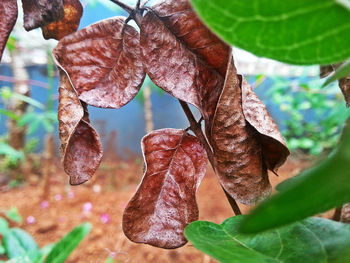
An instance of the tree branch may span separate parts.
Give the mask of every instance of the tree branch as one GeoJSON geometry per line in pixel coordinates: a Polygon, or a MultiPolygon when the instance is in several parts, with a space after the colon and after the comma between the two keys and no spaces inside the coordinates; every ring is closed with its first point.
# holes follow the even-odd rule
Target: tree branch
{"type": "MultiPolygon", "coordinates": [[[[194,133],[203,146],[207,153],[208,158],[210,163],[213,168],[215,173],[217,173],[216,165],[212,149],[209,144],[204,134],[203,133],[201,126],[201,121],[197,122],[187,103],[183,101],[179,100],[180,103],[182,107],[190,124],[190,128],[194,133]]],[[[236,202],[226,191],[222,186],[222,188],[230,204],[233,211],[234,211],[235,215],[239,215],[242,214],[239,207],[236,202]]]]}

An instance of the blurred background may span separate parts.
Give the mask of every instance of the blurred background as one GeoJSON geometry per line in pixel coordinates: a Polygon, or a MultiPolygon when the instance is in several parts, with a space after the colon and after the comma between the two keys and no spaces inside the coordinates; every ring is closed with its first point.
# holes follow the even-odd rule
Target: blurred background
{"type": "MultiPolygon", "coordinates": [[[[51,52],[58,42],[43,40],[40,29],[29,32],[24,32],[21,15],[7,45],[0,68],[0,214],[10,225],[22,227],[32,235],[40,247],[57,241],[74,226],[87,221],[93,224],[91,233],[66,262],[179,262],[215,262],[188,245],[178,250],[166,251],[132,243],[125,238],[121,230],[121,217],[124,208],[142,177],[142,164],[140,140],[150,130],[164,128],[186,128],[189,124],[177,100],[164,92],[147,78],[137,98],[119,110],[103,109],[89,107],[91,122],[100,135],[104,145],[104,159],[94,179],[82,186],[70,187],[66,176],[61,167],[58,151],[59,146],[57,113],[58,101],[58,73],[52,61],[51,52]]],[[[336,146],[342,124],[349,114],[336,82],[322,89],[323,80],[319,80],[319,68],[291,66],[267,59],[257,57],[247,52],[234,48],[235,63],[239,73],[245,75],[279,127],[292,153],[289,162],[279,171],[280,177],[271,177],[272,185],[299,172],[336,146]]],[[[233,215],[210,167],[208,175],[198,193],[201,219],[219,223],[227,217],[233,215]]],[[[108,0],[85,0],[80,29],[111,16],[127,15],[108,0]]],[[[135,1],[125,1],[132,5],[135,1]]],[[[242,206],[243,211],[250,209],[242,206]]],[[[0,259],[7,259],[5,254],[0,259]]]]}

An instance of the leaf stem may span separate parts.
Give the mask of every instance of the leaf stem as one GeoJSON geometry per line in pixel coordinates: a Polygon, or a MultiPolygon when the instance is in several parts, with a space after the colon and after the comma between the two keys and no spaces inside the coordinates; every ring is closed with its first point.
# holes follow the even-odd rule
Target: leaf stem
{"type": "MultiPolygon", "coordinates": [[[[179,100],[179,101],[184,112],[190,124],[190,128],[194,133],[203,146],[207,153],[208,158],[210,163],[213,168],[215,173],[217,173],[216,164],[213,152],[202,130],[201,126],[201,122],[202,118],[199,122],[197,122],[194,116],[187,103],[183,101],[179,100]]],[[[234,211],[235,215],[240,215],[242,214],[239,207],[236,202],[226,191],[222,186],[222,188],[230,204],[233,211],[234,211]]]]}

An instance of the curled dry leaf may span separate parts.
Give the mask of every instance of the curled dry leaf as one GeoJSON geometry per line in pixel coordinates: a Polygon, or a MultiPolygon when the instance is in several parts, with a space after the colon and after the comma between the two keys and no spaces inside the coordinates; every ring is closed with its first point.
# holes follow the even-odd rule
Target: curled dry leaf
{"type": "Polygon", "coordinates": [[[198,18],[187,0],[181,0],[175,1],[167,0],[155,6],[144,16],[141,26],[140,41],[142,58],[147,73],[155,84],[175,97],[186,102],[193,104],[200,110],[205,120],[210,121],[214,113],[217,102],[223,86],[230,51],[230,47],[215,36],[198,18]]]}
{"type": "Polygon", "coordinates": [[[70,34],[74,32],[78,29],[81,18],[83,14],[83,7],[79,0],[63,0],[63,6],[64,14],[62,18],[49,24],[45,25],[42,29],[43,35],[46,40],[52,38],[58,40],[62,39],[65,36],[70,34]]]}
{"type": "Polygon", "coordinates": [[[23,9],[24,13],[24,28],[28,31],[40,27],[45,26],[45,25],[58,20],[62,18],[64,14],[63,7],[63,0],[22,0],[23,9]]]}
{"type": "Polygon", "coordinates": [[[283,164],[286,160],[290,153],[282,136],[279,131],[278,127],[269,114],[265,106],[254,92],[248,82],[243,78],[241,89],[242,89],[242,100],[243,112],[246,120],[258,133],[262,148],[263,157],[269,170],[274,171],[283,164]]]}
{"type": "Polygon", "coordinates": [[[235,199],[245,204],[252,204],[266,197],[271,192],[271,188],[268,178],[267,169],[274,170],[284,163],[289,153],[282,136],[279,132],[278,127],[273,121],[266,109],[264,105],[253,91],[248,83],[237,74],[232,58],[227,73],[223,90],[218,102],[213,121],[210,141],[212,145],[217,166],[217,173],[220,182],[226,191],[235,199]]]}
{"type": "Polygon", "coordinates": [[[217,170],[217,175],[221,184],[229,195],[238,201],[247,204],[252,204],[270,194],[271,188],[269,183],[267,171],[262,152],[261,144],[256,131],[245,119],[242,104],[241,79],[237,74],[232,60],[229,66],[224,87],[217,106],[213,120],[211,142],[213,148],[217,170]]]}
{"type": "Polygon", "coordinates": [[[62,160],[65,171],[70,177],[70,184],[77,185],[85,182],[92,177],[99,165],[102,157],[102,146],[99,137],[97,133],[90,124],[86,105],[82,105],[66,73],[60,69],[59,103],[58,115],[59,123],[59,132],[61,143],[61,148],[62,160]]]}
{"type": "Polygon", "coordinates": [[[139,42],[139,36],[137,31],[132,27],[124,23],[126,18],[120,17],[116,17],[99,22],[63,38],[54,50],[54,57],[68,74],[81,100],[92,106],[107,108],[119,108],[125,105],[135,97],[140,88],[145,77],[142,63],[140,59],[139,42]]]}
{"type": "Polygon", "coordinates": [[[17,1],[15,0],[2,0],[0,3],[0,61],[9,36],[15,24],[17,19],[18,13],[17,1]]]}
{"type": "Polygon", "coordinates": [[[145,173],[136,193],[126,207],[123,217],[123,230],[126,236],[134,242],[141,243],[145,243],[155,246],[165,248],[176,248],[183,245],[187,242],[183,233],[184,229],[189,223],[198,219],[198,209],[195,194],[201,181],[205,174],[207,162],[207,157],[205,151],[199,142],[197,138],[182,130],[170,129],[163,129],[151,133],[145,136],[142,140],[142,148],[146,165],[145,173]]]}

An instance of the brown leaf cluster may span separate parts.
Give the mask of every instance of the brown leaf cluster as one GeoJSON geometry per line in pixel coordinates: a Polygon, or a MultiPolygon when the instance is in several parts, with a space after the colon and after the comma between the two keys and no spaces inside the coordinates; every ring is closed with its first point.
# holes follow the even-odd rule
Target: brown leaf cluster
{"type": "MultiPolygon", "coordinates": [[[[77,123],[82,123],[83,109],[78,105],[80,100],[92,106],[107,108],[120,108],[133,99],[139,90],[147,73],[155,84],[178,99],[192,104],[198,108],[205,121],[206,134],[212,147],[219,181],[223,187],[231,196],[244,203],[254,203],[269,194],[271,187],[268,180],[267,169],[274,170],[284,162],[289,153],[275,123],[271,119],[264,106],[244,79],[237,74],[231,54],[231,48],[212,33],[197,17],[187,0],[172,1],[166,0],[149,9],[143,17],[137,21],[140,28],[140,34],[132,27],[126,24],[126,18],[118,17],[105,20],[62,38],[54,51],[54,57],[65,72],[71,83],[71,88],[77,92],[65,98],[70,100],[70,107],[65,107],[69,112],[60,114],[60,130],[63,154],[68,155],[67,149],[70,142],[66,138],[77,138],[77,123]]],[[[205,151],[197,138],[182,130],[165,129],[152,132],[143,138],[142,145],[146,166],[145,173],[136,193],[127,206],[123,218],[123,229],[127,237],[132,241],[165,248],[175,248],[187,243],[183,233],[185,226],[198,218],[198,210],[195,198],[196,191],[205,173],[206,159],[205,151]]],[[[81,182],[88,178],[78,176],[81,182]]],[[[90,149],[92,153],[97,153],[96,149],[90,149]]],[[[79,153],[79,148],[72,147],[79,153]]],[[[75,165],[75,172],[80,169],[75,165]]]]}
{"type": "MultiPolygon", "coordinates": [[[[22,4],[24,15],[24,28],[28,31],[41,27],[43,32],[44,39],[54,38],[58,40],[71,33],[75,32],[78,28],[83,11],[83,8],[79,0],[22,0],[22,4]]],[[[0,0],[0,61],[7,41],[17,19],[18,13],[17,0],[0,0]]]]}
{"type": "MultiPolygon", "coordinates": [[[[262,199],[271,192],[267,170],[276,170],[286,159],[289,152],[277,127],[263,105],[244,78],[237,74],[231,52],[231,48],[211,32],[198,18],[187,0],[165,0],[151,8],[136,10],[132,15],[140,29],[140,33],[127,23],[128,19],[121,17],[106,19],[76,32],[82,13],[82,8],[79,0],[23,0],[25,13],[25,27],[29,30],[36,27],[42,27],[45,38],[55,38],[60,40],[53,53],[55,61],[60,71],[60,85],[59,128],[61,143],[62,162],[72,184],[80,184],[88,180],[97,169],[102,157],[102,146],[97,134],[90,124],[86,105],[105,108],[121,108],[133,99],[139,91],[147,73],[155,84],[179,100],[192,104],[198,108],[205,122],[205,132],[210,146],[184,130],[168,129],[153,131],[142,139],[142,147],[146,167],[142,181],[133,197],[126,207],[123,218],[123,229],[127,237],[132,241],[165,248],[175,248],[185,244],[184,229],[190,222],[198,219],[198,209],[195,195],[206,169],[207,157],[204,144],[213,161],[219,181],[228,194],[243,203],[250,204],[262,199]]],[[[4,27],[4,40],[11,26],[4,27]]]]}

